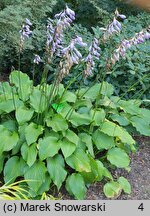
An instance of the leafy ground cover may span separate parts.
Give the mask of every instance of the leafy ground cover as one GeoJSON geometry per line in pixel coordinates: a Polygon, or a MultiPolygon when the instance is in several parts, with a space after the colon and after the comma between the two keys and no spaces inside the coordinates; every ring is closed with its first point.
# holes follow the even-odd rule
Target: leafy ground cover
{"type": "MultiPolygon", "coordinates": [[[[150,159],[149,161],[150,149],[149,147],[150,143],[150,138],[148,137],[141,137],[137,136],[135,138],[139,144],[139,149],[137,153],[132,155],[131,156],[131,172],[129,173],[122,170],[117,169],[113,174],[117,179],[119,175],[124,175],[129,181],[131,183],[132,191],[130,195],[126,195],[122,193],[119,197],[117,197],[113,199],[126,200],[145,200],[143,199],[149,200],[150,198],[150,184],[149,186],[150,178],[150,159]]],[[[102,192],[103,186],[104,185],[100,182],[101,183],[96,183],[90,186],[87,191],[86,198],[86,199],[91,200],[103,200],[107,199],[102,192]]],[[[72,197],[68,196],[68,195],[64,189],[63,189],[59,195],[63,199],[72,199],[72,197]]],[[[59,194],[55,194],[57,198],[58,195],[59,194]]]]}

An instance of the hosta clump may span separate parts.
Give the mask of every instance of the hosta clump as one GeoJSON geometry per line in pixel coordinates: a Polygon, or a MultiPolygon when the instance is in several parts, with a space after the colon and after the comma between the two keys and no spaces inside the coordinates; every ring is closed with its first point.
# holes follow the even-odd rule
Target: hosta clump
{"type": "Polygon", "coordinates": [[[104,191],[105,195],[110,198],[118,195],[122,190],[127,193],[131,193],[131,188],[129,182],[122,176],[117,180],[113,178],[110,172],[110,167],[115,167],[129,169],[130,159],[128,155],[130,151],[135,151],[135,142],[131,135],[127,132],[128,126],[133,127],[142,134],[150,137],[150,111],[140,107],[140,101],[125,101],[113,96],[113,86],[105,82],[99,83],[88,89],[84,88],[74,92],[69,91],[60,83],[49,103],[49,96],[53,85],[47,85],[45,84],[34,87],[32,82],[27,75],[17,71],[13,71],[10,76],[10,81],[6,82],[0,83],[0,170],[4,176],[4,181],[11,183],[15,181],[18,177],[26,179],[30,189],[30,193],[34,198],[49,190],[53,183],[59,191],[63,183],[68,192],[77,199],[84,199],[88,185],[95,182],[103,180],[105,182],[104,191]]]}

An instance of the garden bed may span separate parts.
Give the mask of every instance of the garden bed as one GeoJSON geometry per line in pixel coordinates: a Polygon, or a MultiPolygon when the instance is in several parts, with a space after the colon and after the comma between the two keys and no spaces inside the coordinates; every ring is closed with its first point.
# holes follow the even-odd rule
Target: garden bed
{"type": "MultiPolygon", "coordinates": [[[[124,175],[129,181],[132,187],[132,192],[129,196],[123,193],[117,198],[114,199],[125,200],[143,200],[150,199],[150,157],[149,159],[150,151],[150,138],[148,137],[135,137],[136,140],[139,144],[139,148],[138,152],[132,155],[131,156],[131,172],[129,173],[125,172],[124,170],[118,169],[114,172],[114,177],[118,177],[122,175],[124,175]]],[[[98,182],[100,183],[94,183],[96,184],[90,186],[87,192],[86,199],[89,200],[103,200],[107,199],[103,193],[103,182],[98,182]]],[[[62,196],[63,199],[73,199],[67,195],[69,194],[63,190],[62,194],[66,193],[62,196]]]]}

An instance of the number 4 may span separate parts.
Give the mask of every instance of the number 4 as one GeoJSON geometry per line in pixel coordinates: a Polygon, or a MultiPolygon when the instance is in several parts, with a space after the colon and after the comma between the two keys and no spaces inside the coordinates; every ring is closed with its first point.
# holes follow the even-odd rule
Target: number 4
{"type": "Polygon", "coordinates": [[[144,209],[143,203],[141,203],[138,208],[139,210],[143,211],[144,209]]]}

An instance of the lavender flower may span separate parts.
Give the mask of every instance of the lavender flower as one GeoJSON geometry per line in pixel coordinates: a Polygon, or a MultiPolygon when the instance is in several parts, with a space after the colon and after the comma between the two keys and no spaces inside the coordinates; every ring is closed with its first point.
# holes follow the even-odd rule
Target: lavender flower
{"type": "Polygon", "coordinates": [[[32,25],[32,24],[29,19],[28,20],[26,17],[25,22],[22,26],[22,29],[19,31],[21,36],[21,41],[23,41],[27,38],[29,38],[32,34],[32,30],[31,32],[30,28],[32,25]]]}
{"type": "Polygon", "coordinates": [[[67,6],[66,6],[65,10],[60,13],[55,15],[55,20],[48,19],[47,32],[47,45],[48,49],[51,48],[51,57],[57,51],[58,56],[60,54],[60,50],[64,48],[62,47],[63,41],[63,34],[64,30],[66,30],[72,23],[75,19],[75,12],[72,10],[67,6]]]}
{"type": "Polygon", "coordinates": [[[42,62],[42,60],[39,55],[36,55],[35,53],[35,57],[33,61],[35,64],[40,64],[38,63],[42,62]]]}
{"type": "Polygon", "coordinates": [[[119,14],[118,10],[116,10],[115,13],[116,17],[118,18],[118,17],[122,19],[126,19],[126,16],[122,14],[119,14]]]}
{"type": "Polygon", "coordinates": [[[32,25],[31,21],[27,18],[26,17],[25,21],[27,25],[32,26],[32,25]]]}
{"type": "Polygon", "coordinates": [[[150,40],[150,33],[148,32],[146,32],[144,36],[144,39],[148,40],[149,38],[150,40]]]}
{"type": "Polygon", "coordinates": [[[105,31],[104,36],[104,40],[105,40],[110,37],[113,33],[120,33],[120,32],[122,28],[122,27],[121,23],[117,20],[118,18],[125,19],[126,17],[125,15],[121,14],[119,14],[119,13],[116,9],[115,16],[112,23],[108,25],[106,29],[102,28],[100,29],[104,31],[105,31]]]}
{"type": "Polygon", "coordinates": [[[149,40],[150,38],[150,33],[148,31],[144,30],[143,30],[138,33],[136,33],[134,37],[128,40],[126,40],[124,39],[121,43],[119,47],[115,50],[111,59],[112,63],[115,64],[117,60],[118,62],[120,58],[120,57],[125,58],[126,52],[129,49],[133,46],[137,45],[141,43],[143,43],[146,41],[144,40],[149,40]]]}
{"type": "Polygon", "coordinates": [[[93,75],[92,71],[93,71],[95,64],[94,59],[95,57],[98,61],[100,57],[101,50],[99,46],[99,40],[98,42],[97,38],[94,38],[93,42],[89,48],[89,52],[88,56],[83,60],[86,62],[86,69],[84,71],[84,77],[92,76],[93,75]]]}
{"type": "Polygon", "coordinates": [[[87,44],[83,42],[82,38],[78,36],[76,38],[71,40],[71,42],[69,46],[63,49],[62,50],[62,55],[65,56],[67,54],[69,54],[71,59],[72,63],[77,64],[78,64],[80,59],[82,58],[82,54],[80,52],[75,46],[78,45],[82,47],[88,46],[87,45],[87,44]]]}
{"type": "Polygon", "coordinates": [[[72,39],[68,47],[62,49],[61,53],[62,61],[60,63],[60,72],[57,79],[57,84],[61,82],[63,78],[67,76],[69,74],[70,70],[74,64],[79,64],[79,62],[80,62],[82,58],[82,54],[80,52],[77,48],[76,45],[81,46],[79,47],[83,47],[87,46],[87,44],[83,42],[82,38],[78,36],[74,39],[72,39]]]}

